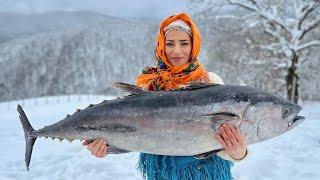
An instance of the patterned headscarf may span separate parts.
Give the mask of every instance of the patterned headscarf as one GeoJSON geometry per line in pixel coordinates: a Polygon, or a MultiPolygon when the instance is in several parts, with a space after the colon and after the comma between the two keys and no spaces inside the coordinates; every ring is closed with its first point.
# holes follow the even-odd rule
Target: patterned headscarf
{"type": "Polygon", "coordinates": [[[200,33],[197,27],[190,17],[185,13],[178,13],[180,14],[170,16],[162,21],[158,35],[157,40],[158,41],[156,50],[155,54],[157,61],[157,67],[148,67],[143,70],[142,75],[139,75],[136,80],[136,84],[144,89],[153,91],[156,90],[169,90],[175,88],[179,88],[181,84],[182,86],[190,82],[198,81],[203,80],[208,80],[208,74],[206,70],[199,63],[197,57],[198,57],[201,45],[201,38],[200,33]],[[173,21],[181,20],[185,22],[191,29],[192,35],[192,50],[190,59],[188,63],[180,66],[173,66],[168,60],[165,54],[165,30],[173,21]]]}

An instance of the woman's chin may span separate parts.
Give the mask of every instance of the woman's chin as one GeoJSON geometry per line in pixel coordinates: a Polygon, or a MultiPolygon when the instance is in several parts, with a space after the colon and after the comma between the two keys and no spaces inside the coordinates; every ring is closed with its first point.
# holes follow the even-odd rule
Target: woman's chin
{"type": "Polygon", "coordinates": [[[186,62],[182,59],[180,60],[174,60],[170,63],[174,66],[181,66],[187,63],[188,62],[186,62]]]}

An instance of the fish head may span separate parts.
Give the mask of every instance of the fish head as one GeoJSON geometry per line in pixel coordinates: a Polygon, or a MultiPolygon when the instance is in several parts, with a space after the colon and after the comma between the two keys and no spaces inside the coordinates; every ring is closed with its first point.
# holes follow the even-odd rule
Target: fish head
{"type": "Polygon", "coordinates": [[[261,99],[261,96],[256,100],[246,109],[241,126],[243,127],[240,129],[247,129],[251,130],[250,137],[252,140],[257,142],[260,141],[278,136],[292,129],[304,121],[304,117],[298,115],[302,107],[298,105],[278,96],[272,95],[272,97],[267,97],[268,95],[264,95],[265,97],[261,99]]]}

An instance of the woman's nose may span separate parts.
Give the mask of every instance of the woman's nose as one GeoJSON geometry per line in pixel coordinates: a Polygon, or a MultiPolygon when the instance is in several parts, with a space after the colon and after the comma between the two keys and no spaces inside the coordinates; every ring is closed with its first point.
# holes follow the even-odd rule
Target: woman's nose
{"type": "Polygon", "coordinates": [[[181,53],[181,49],[177,44],[175,47],[174,45],[173,54],[180,54],[181,53]]]}

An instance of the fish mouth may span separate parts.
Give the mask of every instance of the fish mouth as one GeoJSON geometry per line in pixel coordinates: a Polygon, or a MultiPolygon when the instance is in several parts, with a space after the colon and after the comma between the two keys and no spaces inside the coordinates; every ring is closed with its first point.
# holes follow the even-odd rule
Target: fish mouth
{"type": "Polygon", "coordinates": [[[288,128],[290,128],[290,129],[297,126],[297,125],[302,123],[305,119],[305,117],[301,116],[295,116],[295,117],[292,121],[288,123],[288,128]]]}

